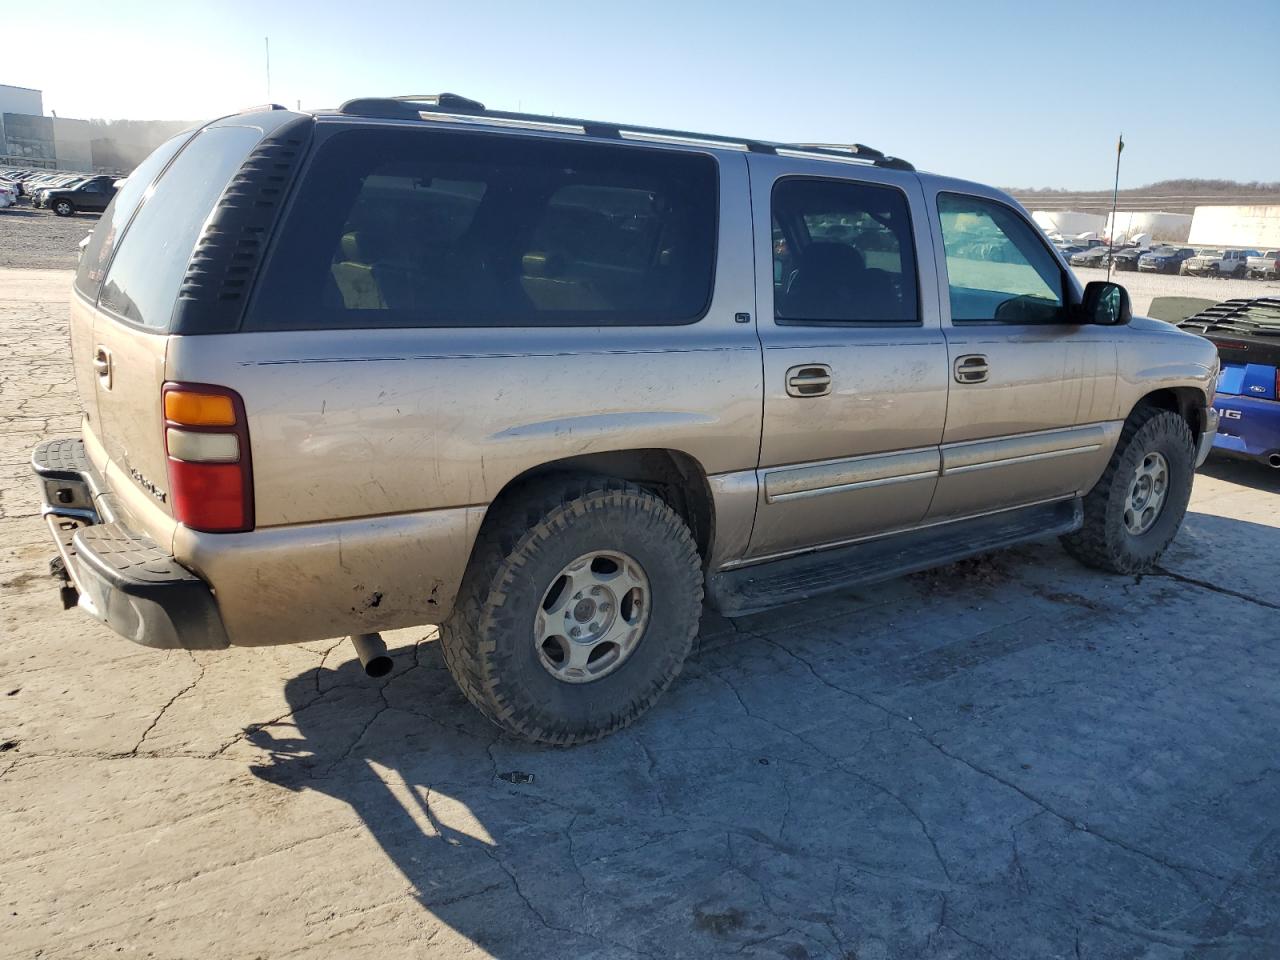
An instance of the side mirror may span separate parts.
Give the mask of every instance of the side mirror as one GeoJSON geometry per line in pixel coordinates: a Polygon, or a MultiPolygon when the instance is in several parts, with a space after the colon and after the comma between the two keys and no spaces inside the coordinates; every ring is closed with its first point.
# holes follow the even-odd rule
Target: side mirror
{"type": "Polygon", "coordinates": [[[1092,281],[1086,285],[1079,311],[1080,322],[1088,324],[1107,325],[1123,325],[1128,323],[1133,316],[1129,294],[1122,285],[1101,281],[1092,281]]]}

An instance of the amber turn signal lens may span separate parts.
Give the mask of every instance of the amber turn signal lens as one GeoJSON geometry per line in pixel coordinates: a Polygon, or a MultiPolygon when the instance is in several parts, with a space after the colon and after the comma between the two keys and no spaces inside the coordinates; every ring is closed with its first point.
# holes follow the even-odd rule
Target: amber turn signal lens
{"type": "Polygon", "coordinates": [[[236,424],[235,410],[230,396],[213,395],[177,390],[169,390],[164,395],[164,411],[166,419],[172,422],[192,426],[232,426],[236,424]]]}

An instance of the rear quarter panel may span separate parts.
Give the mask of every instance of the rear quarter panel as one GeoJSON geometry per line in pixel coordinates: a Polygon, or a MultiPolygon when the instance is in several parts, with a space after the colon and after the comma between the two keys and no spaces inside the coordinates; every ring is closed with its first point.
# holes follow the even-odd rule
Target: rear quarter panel
{"type": "Polygon", "coordinates": [[[280,642],[436,621],[448,612],[485,508],[513,478],[537,466],[579,455],[640,448],[671,448],[695,459],[725,498],[754,505],[761,422],[762,372],[754,324],[734,321],[737,313],[755,314],[751,234],[745,159],[732,153],[721,158],[719,252],[712,304],[702,320],[686,326],[643,327],[335,330],[170,337],[167,379],[222,384],[240,392],[248,414],[255,487],[256,531],[240,535],[196,535],[179,528],[174,553],[213,582],[234,643],[280,642]],[[415,545],[435,537],[440,550],[415,545]]]}

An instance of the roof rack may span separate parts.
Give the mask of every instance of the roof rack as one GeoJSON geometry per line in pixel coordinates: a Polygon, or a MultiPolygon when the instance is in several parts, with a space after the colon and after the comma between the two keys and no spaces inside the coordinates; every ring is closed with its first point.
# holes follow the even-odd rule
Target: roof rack
{"type": "Polygon", "coordinates": [[[661,128],[602,122],[535,114],[490,110],[482,103],[453,93],[430,95],[352,99],[342,104],[337,111],[341,115],[393,119],[436,120],[535,129],[607,138],[693,144],[758,153],[792,155],[868,162],[876,166],[912,172],[915,168],[908,162],[861,144],[789,144],[661,128]]]}

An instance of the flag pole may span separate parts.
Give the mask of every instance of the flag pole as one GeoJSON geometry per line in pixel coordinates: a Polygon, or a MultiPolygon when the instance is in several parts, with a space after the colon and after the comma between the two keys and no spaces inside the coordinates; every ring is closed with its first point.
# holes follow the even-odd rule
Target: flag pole
{"type": "Polygon", "coordinates": [[[1108,233],[1108,255],[1107,279],[1109,283],[1111,275],[1115,233],[1117,228],[1118,185],[1121,155],[1124,148],[1123,133],[1119,137],[1117,148],[1115,176],[1113,191],[1113,201],[1111,215],[1111,227],[1108,233]]]}

